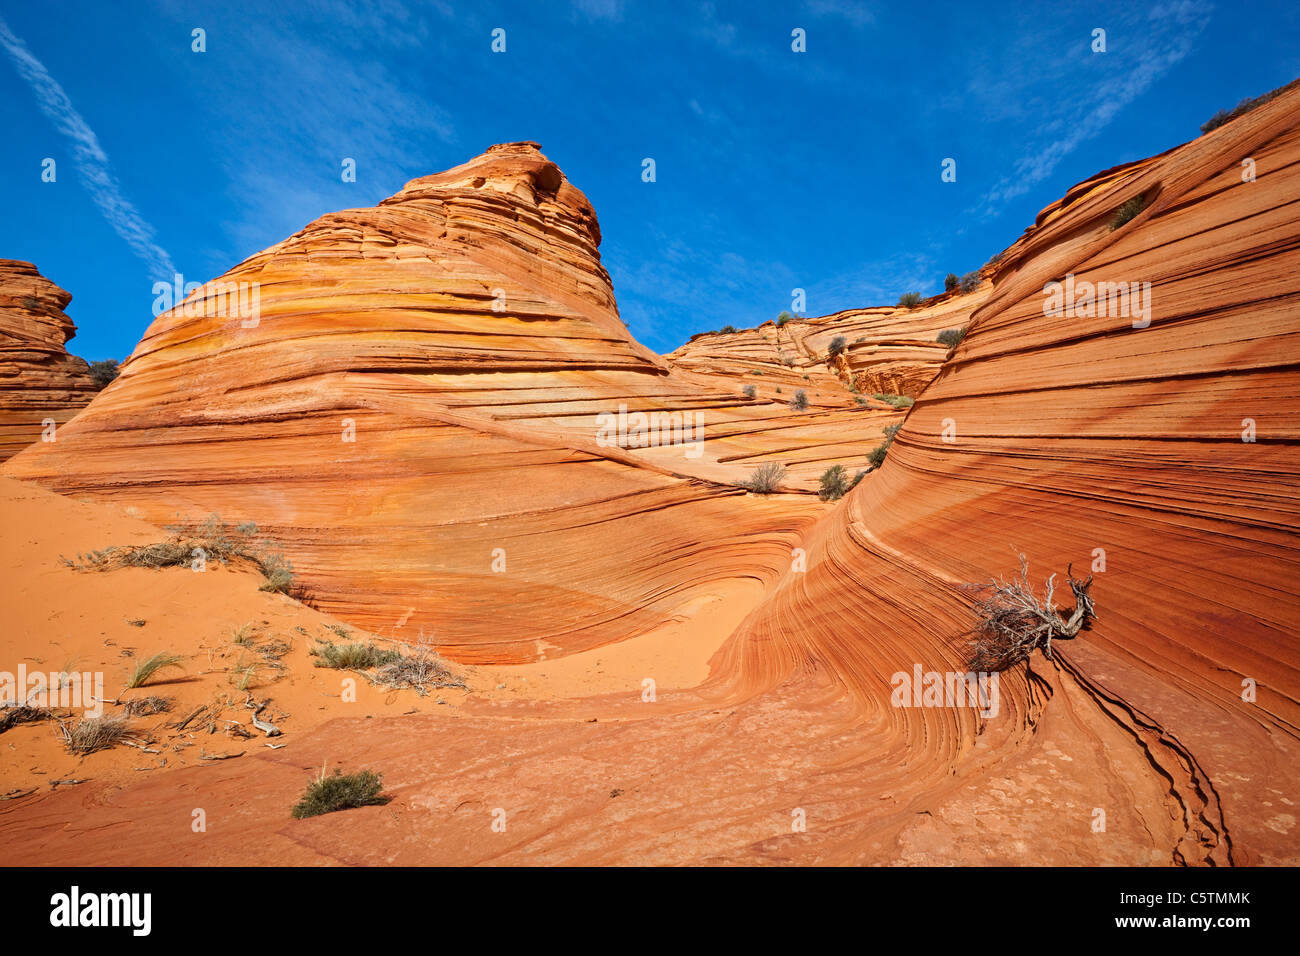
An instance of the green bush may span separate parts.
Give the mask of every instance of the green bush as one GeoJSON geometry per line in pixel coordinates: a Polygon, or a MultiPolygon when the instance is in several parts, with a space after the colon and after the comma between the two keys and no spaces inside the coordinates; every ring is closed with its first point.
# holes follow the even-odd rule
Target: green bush
{"type": "Polygon", "coordinates": [[[910,397],[890,394],[877,393],[872,396],[879,401],[885,402],[896,408],[907,408],[912,407],[914,403],[914,399],[910,397]]]}
{"type": "Polygon", "coordinates": [[[806,410],[809,406],[809,401],[805,391],[801,389],[796,392],[794,397],[790,403],[790,407],[795,410],[800,411],[806,410]]]}
{"type": "Polygon", "coordinates": [[[847,345],[847,339],[843,336],[835,336],[831,341],[829,345],[829,356],[833,358],[843,352],[847,345]]]}
{"type": "Polygon", "coordinates": [[[379,648],[372,643],[368,644],[357,643],[339,644],[317,638],[318,646],[310,649],[309,654],[317,659],[312,663],[317,667],[339,669],[364,670],[397,662],[403,657],[398,651],[379,648]]]}
{"type": "Polygon", "coordinates": [[[962,293],[974,292],[979,286],[981,281],[981,274],[979,270],[974,270],[963,275],[959,281],[959,287],[962,293]]]}
{"type": "Polygon", "coordinates": [[[937,337],[938,342],[952,348],[963,341],[967,333],[967,327],[948,329],[941,331],[937,337]]]}
{"type": "Polygon", "coordinates": [[[1219,110],[1205,123],[1200,128],[1201,133],[1206,133],[1268,102],[1278,96],[1293,84],[1287,85],[1253,98],[1248,97],[1243,99],[1232,110],[1219,110]]]}
{"type": "Polygon", "coordinates": [[[819,497],[824,501],[830,501],[837,500],[843,496],[850,487],[847,473],[842,465],[836,464],[827,469],[820,477],[820,484],[819,497]]]}
{"type": "Polygon", "coordinates": [[[89,363],[89,368],[92,379],[97,388],[103,389],[119,375],[119,367],[116,360],[107,359],[89,363]]]}
{"type": "Polygon", "coordinates": [[[720,333],[725,334],[731,334],[736,332],[737,330],[735,326],[729,324],[724,326],[720,329],[720,333]]]}
{"type": "Polygon", "coordinates": [[[919,292],[907,292],[900,296],[898,303],[898,307],[903,307],[911,309],[917,307],[920,303],[922,298],[919,292]]]}
{"type": "Polygon", "coordinates": [[[795,317],[788,311],[782,311],[777,315],[775,322],[778,327],[782,326],[792,320],[795,317]]]}
{"type": "Polygon", "coordinates": [[[770,494],[778,490],[780,482],[784,478],[786,471],[785,466],[775,462],[768,462],[755,469],[748,478],[740,481],[739,486],[749,491],[760,494],[770,494]]]}
{"type": "Polygon", "coordinates": [[[893,442],[898,431],[901,427],[901,422],[887,427],[884,431],[884,441],[867,455],[867,461],[876,468],[881,467],[893,442]]]}
{"type": "Polygon", "coordinates": [[[1128,200],[1117,209],[1110,222],[1110,230],[1114,231],[1126,224],[1138,215],[1146,205],[1146,198],[1143,194],[1128,200]]]}
{"type": "Polygon", "coordinates": [[[382,777],[369,769],[345,775],[336,769],[333,775],[326,776],[323,769],[321,775],[309,784],[299,802],[290,812],[294,818],[300,819],[351,808],[383,804],[388,801],[380,795],[382,790],[382,777]]]}

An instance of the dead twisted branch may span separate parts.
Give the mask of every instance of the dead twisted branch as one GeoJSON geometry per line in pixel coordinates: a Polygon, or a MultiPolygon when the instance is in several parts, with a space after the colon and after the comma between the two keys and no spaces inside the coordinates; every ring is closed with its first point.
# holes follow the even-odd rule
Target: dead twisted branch
{"type": "Polygon", "coordinates": [[[993,579],[986,585],[968,585],[979,594],[973,610],[977,619],[970,644],[969,667],[976,672],[1001,672],[1028,658],[1036,647],[1050,660],[1052,656],[1051,644],[1054,639],[1072,639],[1082,630],[1087,629],[1096,618],[1093,600],[1089,593],[1094,577],[1090,574],[1085,581],[1072,576],[1072,565],[1067,566],[1067,578],[1076,605],[1064,616],[1055,604],[1055,573],[1047,579],[1045,597],[1041,603],[1028,579],[1028,561],[1021,553],[1019,573],[1007,579],[993,579]]]}

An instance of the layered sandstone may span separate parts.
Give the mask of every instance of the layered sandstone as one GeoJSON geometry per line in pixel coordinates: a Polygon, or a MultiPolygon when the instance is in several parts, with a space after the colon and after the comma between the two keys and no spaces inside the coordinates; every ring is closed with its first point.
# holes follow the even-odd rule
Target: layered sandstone
{"type": "MultiPolygon", "coordinates": [[[[1048,574],[1094,571],[1098,619],[1090,631],[1058,648],[1057,664],[1034,659],[1028,677],[1057,723],[1044,757],[1000,770],[998,811],[1020,817],[1022,830],[1092,843],[1087,820],[1097,807],[1111,813],[1118,797],[1074,800],[1058,790],[1066,760],[1099,745],[1142,753],[1166,784],[1160,802],[1138,809],[1153,829],[1172,826],[1176,838],[1163,862],[1296,862],[1300,839],[1289,795],[1296,791],[1300,718],[1300,527],[1300,437],[1294,405],[1300,390],[1300,224],[1293,207],[1300,181],[1300,93],[1290,93],[1205,136],[1159,157],[1105,172],[1050,206],[998,263],[993,292],[972,317],[968,336],[911,410],[883,468],[825,522],[810,572],[787,581],[733,645],[736,669],[771,680],[811,657],[828,663],[871,714],[887,714],[883,673],[918,660],[939,671],[960,665],[958,637],[968,624],[970,599],[958,585],[1012,572],[1022,551],[1041,587],[1048,574]],[[1150,314],[1044,313],[1050,289],[1071,274],[1075,282],[1150,283],[1150,314]],[[1147,206],[1128,224],[1111,229],[1115,210],[1134,196],[1148,196],[1147,206]],[[1242,176],[1246,158],[1254,159],[1257,179],[1242,176]]],[[[985,837],[957,807],[926,821],[924,837],[954,852],[977,852],[985,837]]],[[[960,765],[964,743],[936,717],[917,741],[960,765]]]]}
{"type": "Polygon", "coordinates": [[[360,626],[406,638],[424,630],[454,659],[494,664],[473,695],[439,714],[341,717],[248,766],[189,767],[117,789],[55,794],[0,821],[14,855],[48,861],[75,847],[81,862],[175,862],[177,841],[162,827],[195,787],[227,827],[185,847],[191,862],[1215,864],[1300,861],[1292,798],[1300,781],[1300,602],[1297,598],[1297,272],[1300,228],[1290,207],[1300,181],[1300,96],[1289,93],[1183,148],[1093,177],[1047,208],[971,295],[945,297],[910,313],[886,308],[696,339],[663,360],[635,344],[618,321],[589,204],[530,143],[498,147],[454,171],[416,181],[380,207],[330,215],[222,277],[261,284],[258,321],[171,312],[157,320],[113,387],[59,435],[8,462],[6,473],[145,513],[254,519],[290,552],[313,602],[360,626]],[[965,670],[962,637],[972,624],[969,584],[1011,571],[1023,551],[1036,578],[1094,567],[1098,621],[1075,640],[1000,676],[997,706],[897,706],[896,675],[965,670]],[[283,818],[307,771],[327,758],[388,773],[394,803],[291,825],[283,818]],[[734,484],[758,460],[788,461],[792,490],[807,491],[827,461],[861,462],[885,421],[904,423],[884,465],[834,506],[807,494],[743,495],[734,484]],[[687,457],[685,442],[614,449],[595,440],[598,416],[618,408],[707,413],[700,456],[687,457]],[[1152,320],[1043,313],[1043,287],[1065,278],[1152,283],[1152,320]],[[872,400],[867,387],[920,393],[907,416],[872,400]],[[1134,221],[1111,232],[1113,210],[1138,193],[1151,199],[1134,221]],[[970,334],[945,360],[927,343],[963,324],[970,334]],[[508,812],[508,838],[488,826],[494,807],[508,812]],[[807,390],[809,411],[788,408],[791,388],[807,390]],[[850,341],[841,363],[827,355],[836,334],[850,341]],[[1256,160],[1258,180],[1241,182],[1241,158],[1256,160]]]}
{"type": "Polygon", "coordinates": [[[67,353],[65,344],[75,335],[76,327],[63,310],[73,297],[42,275],[32,263],[0,258],[0,462],[47,434],[57,437],[57,430],[98,393],[85,361],[67,353]]]}
{"type": "Polygon", "coordinates": [[[767,391],[749,399],[739,386],[670,372],[666,362],[634,341],[617,316],[611,284],[597,252],[600,233],[591,205],[532,143],[500,145],[455,170],[414,180],[379,207],[330,214],[231,270],[155,320],[109,389],[50,445],[12,462],[10,472],[62,491],[129,504],[154,521],[200,520],[210,512],[257,523],[282,544],[313,603],[370,629],[409,638],[435,633],[449,654],[484,662],[561,655],[652,630],[695,599],[710,579],[744,575],[754,547],[765,542],[789,550],[793,528],[822,507],[807,497],[783,506],[746,499],[736,483],[766,459],[789,464],[788,487],[809,492],[830,462],[860,464],[889,416],[882,412],[856,436],[848,424],[873,419],[872,410],[816,398],[805,412],[767,391]],[[648,444],[635,435],[606,440],[601,422],[639,414],[669,415],[648,444]],[[623,544],[611,553],[593,553],[592,529],[623,544]],[[691,528],[690,543],[674,543],[681,528],[691,528]]]}

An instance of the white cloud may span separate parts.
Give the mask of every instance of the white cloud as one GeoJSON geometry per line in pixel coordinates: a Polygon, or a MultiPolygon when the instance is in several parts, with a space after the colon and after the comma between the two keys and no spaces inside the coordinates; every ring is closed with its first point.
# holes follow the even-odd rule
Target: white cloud
{"type": "Polygon", "coordinates": [[[155,240],[155,232],[126,197],[94,132],[73,106],[65,91],[20,39],[13,34],[4,20],[0,18],[0,46],[4,47],[22,78],[32,89],[41,110],[61,134],[71,141],[74,162],[101,213],[113,229],[148,266],[152,279],[170,279],[176,271],[170,256],[155,240]]]}
{"type": "MultiPolygon", "coordinates": [[[[1092,53],[1087,42],[1081,40],[1074,59],[1061,58],[1060,65],[1084,76],[1075,85],[1077,97],[1062,97],[1056,119],[1041,126],[1040,136],[1030,139],[1030,149],[1015,163],[1013,172],[998,181],[975,208],[986,216],[994,213],[997,204],[1025,194],[1053,173],[1057,166],[1081,144],[1100,133],[1117,114],[1190,53],[1209,20],[1209,7],[1194,0],[1184,0],[1169,7],[1152,9],[1142,21],[1135,18],[1110,24],[1107,53],[1092,53]],[[1092,78],[1099,69],[1108,71],[1102,80],[1093,82],[1092,78]]],[[[1002,99],[1012,103],[1023,102],[1024,96],[1004,86],[998,89],[1002,99]]]]}

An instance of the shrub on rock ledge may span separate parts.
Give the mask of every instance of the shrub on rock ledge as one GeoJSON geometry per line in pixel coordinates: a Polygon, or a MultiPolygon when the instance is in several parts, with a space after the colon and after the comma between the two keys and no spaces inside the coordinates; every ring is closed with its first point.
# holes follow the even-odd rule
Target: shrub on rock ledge
{"type": "Polygon", "coordinates": [[[1075,601],[1075,607],[1064,617],[1054,603],[1054,574],[1046,581],[1046,596],[1040,601],[1028,579],[1028,562],[1021,553],[1019,574],[1006,580],[994,579],[984,586],[967,585],[980,594],[974,609],[977,621],[970,647],[969,667],[976,672],[996,672],[1005,670],[1028,658],[1035,648],[1042,650],[1046,658],[1052,659],[1051,640],[1073,639],[1082,630],[1088,629],[1095,618],[1094,603],[1089,591],[1094,579],[1091,574],[1084,580],[1073,578],[1071,566],[1067,566],[1067,579],[1075,601]]]}

